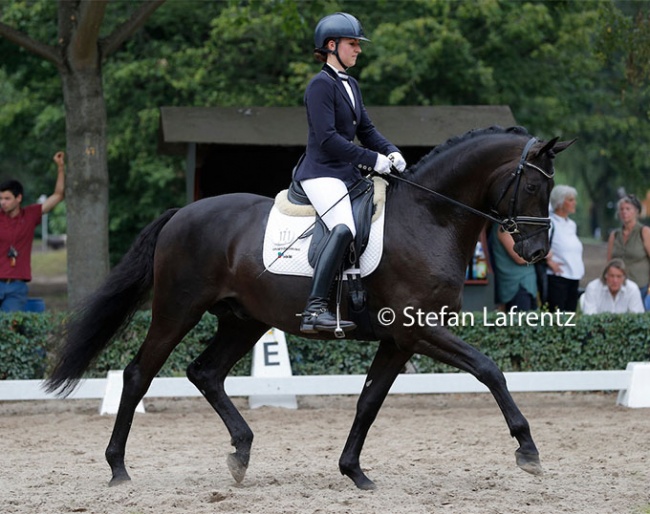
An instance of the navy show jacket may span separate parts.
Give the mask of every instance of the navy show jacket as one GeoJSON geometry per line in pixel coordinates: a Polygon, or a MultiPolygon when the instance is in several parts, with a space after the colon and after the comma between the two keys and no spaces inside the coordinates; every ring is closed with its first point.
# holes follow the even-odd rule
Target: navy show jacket
{"type": "Polygon", "coordinates": [[[306,90],[304,100],[307,112],[309,132],[306,151],[296,170],[294,178],[299,181],[318,177],[334,177],[343,180],[349,187],[360,178],[361,174],[365,175],[374,169],[378,153],[387,154],[400,151],[386,139],[373,125],[365,109],[358,83],[352,76],[348,81],[355,98],[355,106],[353,106],[342,80],[334,69],[326,64],[318,74],[312,78],[306,90]],[[354,143],[355,135],[362,146],[354,143]]]}

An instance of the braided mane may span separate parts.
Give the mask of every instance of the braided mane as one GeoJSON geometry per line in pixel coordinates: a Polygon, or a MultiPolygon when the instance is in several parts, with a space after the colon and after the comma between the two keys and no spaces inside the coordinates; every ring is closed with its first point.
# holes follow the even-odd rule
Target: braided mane
{"type": "Polygon", "coordinates": [[[463,142],[482,136],[497,134],[511,134],[528,136],[530,135],[524,127],[516,126],[505,128],[498,126],[490,126],[492,127],[481,129],[473,129],[462,135],[453,137],[449,139],[444,143],[437,146],[427,154],[420,159],[415,165],[410,168],[411,172],[416,173],[420,168],[424,167],[433,159],[441,154],[463,142]]]}

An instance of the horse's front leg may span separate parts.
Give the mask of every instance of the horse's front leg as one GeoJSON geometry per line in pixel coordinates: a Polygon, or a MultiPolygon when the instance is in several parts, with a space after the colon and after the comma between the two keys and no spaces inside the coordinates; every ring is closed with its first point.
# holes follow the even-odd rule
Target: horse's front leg
{"type": "Polygon", "coordinates": [[[413,347],[414,353],[425,355],[470,373],[489,388],[504,416],[512,436],[516,438],[520,446],[515,452],[517,465],[524,470],[533,474],[539,474],[543,472],[539,458],[539,453],[532,437],[528,422],[517,406],[508,390],[504,374],[491,359],[472,346],[443,328],[438,328],[434,331],[428,332],[425,337],[419,338],[413,347]]]}
{"type": "Polygon", "coordinates": [[[392,340],[388,341],[381,341],[368,373],[367,378],[357,404],[356,415],[349,435],[339,461],[339,467],[342,474],[351,478],[357,487],[365,490],[374,489],[375,485],[362,471],[360,465],[360,454],[368,432],[377,415],[380,408],[394,381],[412,354],[400,351],[392,340]]]}

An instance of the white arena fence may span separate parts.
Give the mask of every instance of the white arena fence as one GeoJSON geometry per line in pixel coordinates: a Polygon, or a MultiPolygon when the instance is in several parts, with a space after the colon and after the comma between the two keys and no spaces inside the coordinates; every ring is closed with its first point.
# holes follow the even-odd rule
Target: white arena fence
{"type": "MultiPolygon", "coordinates": [[[[364,386],[366,375],[328,375],[292,376],[284,333],[272,329],[256,344],[254,352],[252,377],[228,377],[225,382],[225,388],[228,395],[249,397],[251,407],[269,405],[296,408],[295,395],[358,395],[364,386]]],[[[506,372],[505,375],[510,392],[615,391],[619,391],[617,403],[629,407],[650,407],[650,362],[629,362],[625,370],[560,371],[536,372],[506,372]]],[[[399,374],[389,393],[404,394],[483,393],[489,390],[469,373],[444,373],[422,374],[399,374]]],[[[121,371],[111,371],[106,378],[84,379],[68,398],[73,399],[103,399],[102,413],[116,413],[122,386],[121,371]]],[[[44,392],[42,380],[0,380],[0,401],[37,400],[59,399],[55,395],[44,392]]],[[[167,397],[197,397],[202,395],[186,377],[173,378],[159,377],[154,379],[144,398],[167,397]]]]}

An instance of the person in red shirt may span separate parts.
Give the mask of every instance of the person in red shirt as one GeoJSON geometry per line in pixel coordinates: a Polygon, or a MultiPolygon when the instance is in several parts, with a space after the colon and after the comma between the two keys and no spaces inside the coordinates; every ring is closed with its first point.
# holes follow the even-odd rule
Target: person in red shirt
{"type": "Polygon", "coordinates": [[[49,212],[64,199],[65,179],[65,152],[57,152],[52,159],[57,163],[58,172],[54,192],[41,204],[33,204],[23,208],[21,204],[23,199],[23,185],[16,180],[9,180],[0,184],[0,311],[6,312],[23,310],[27,302],[28,289],[27,284],[31,279],[31,254],[34,231],[37,225],[41,223],[42,215],[49,212]]]}

